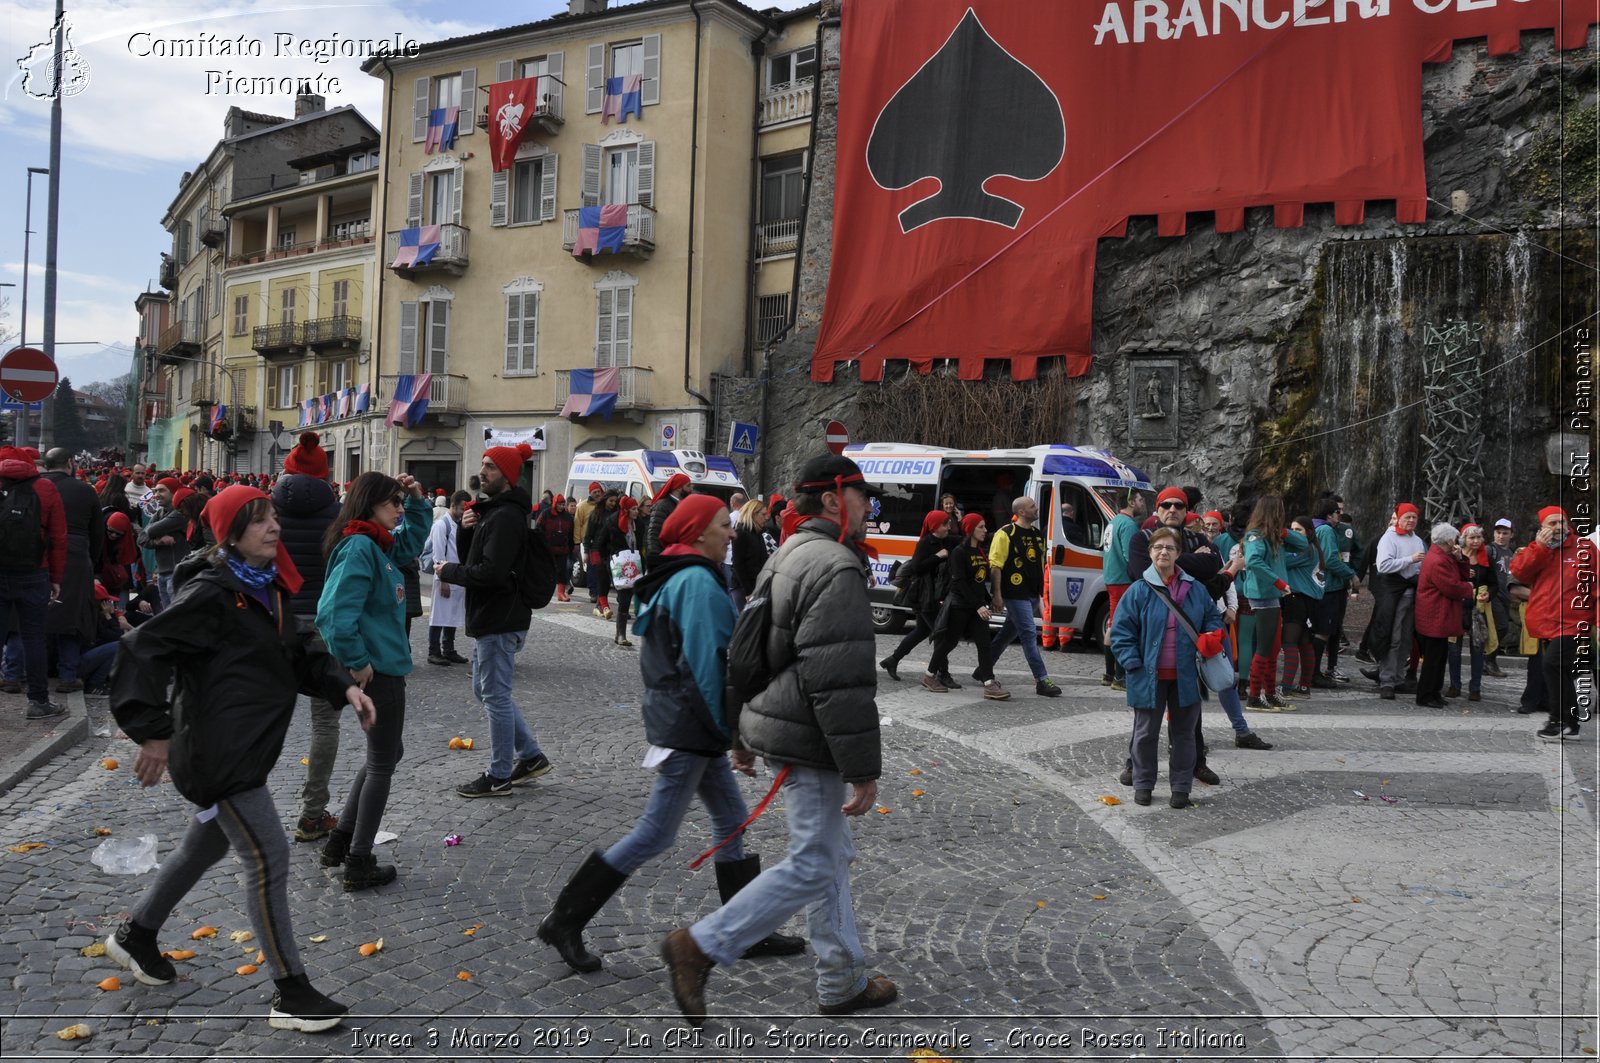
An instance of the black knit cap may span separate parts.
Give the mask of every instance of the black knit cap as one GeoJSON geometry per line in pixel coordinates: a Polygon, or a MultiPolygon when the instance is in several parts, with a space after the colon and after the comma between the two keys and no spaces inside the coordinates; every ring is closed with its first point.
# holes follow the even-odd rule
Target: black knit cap
{"type": "Polygon", "coordinates": [[[847,487],[859,488],[869,497],[878,497],[881,493],[876,486],[866,480],[859,467],[853,460],[841,455],[826,454],[812,458],[803,466],[794,488],[797,493],[818,494],[847,487]]]}

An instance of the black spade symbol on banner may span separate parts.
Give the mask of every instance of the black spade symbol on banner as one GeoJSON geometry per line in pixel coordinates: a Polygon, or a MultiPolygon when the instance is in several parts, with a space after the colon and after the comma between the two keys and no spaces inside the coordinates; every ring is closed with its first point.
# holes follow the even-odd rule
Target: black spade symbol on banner
{"type": "Polygon", "coordinates": [[[993,176],[1007,176],[1031,182],[1047,177],[1060,163],[1064,153],[1064,120],[1059,100],[1042,79],[993,40],[970,8],[944,45],[892,97],[877,117],[867,148],[867,165],[872,176],[883,188],[900,189],[930,177],[939,180],[940,189],[898,215],[903,233],[940,219],[974,219],[1016,228],[1023,212],[1019,204],[984,191],[983,184],[993,176]]]}

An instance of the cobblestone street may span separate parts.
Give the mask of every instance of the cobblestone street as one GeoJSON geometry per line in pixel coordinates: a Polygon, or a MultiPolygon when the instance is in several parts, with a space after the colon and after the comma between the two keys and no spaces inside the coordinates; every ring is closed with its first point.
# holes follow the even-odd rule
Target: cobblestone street
{"type": "MultiPolygon", "coordinates": [[[[169,855],[193,810],[168,786],[141,791],[130,772],[136,749],[118,737],[88,737],[0,797],[6,846],[46,843],[0,860],[6,908],[0,934],[4,1057],[758,1059],[908,1059],[921,1047],[947,1058],[1584,1058],[1596,1049],[1596,729],[1576,743],[1545,745],[1533,736],[1542,719],[1514,714],[1522,672],[1486,682],[1484,701],[1434,710],[1378,700],[1365,683],[1303,702],[1296,713],[1250,716],[1273,751],[1235,750],[1221,709],[1207,707],[1206,728],[1221,786],[1195,788],[1195,808],[1139,807],[1117,782],[1129,724],[1123,696],[1100,685],[1100,655],[1080,650],[1045,655],[1066,696],[1038,699],[1015,647],[999,665],[1013,700],[985,703],[975,685],[939,696],[916,686],[926,648],[904,663],[899,684],[879,674],[885,767],[878,812],[856,822],[855,911],[872,968],[897,982],[901,999],[884,1010],[842,1020],[817,1018],[809,959],[758,959],[711,972],[709,1023],[696,1036],[678,1020],[656,944],[718,903],[710,866],[689,873],[687,863],[714,842],[697,804],[671,854],[641,870],[600,914],[586,937],[605,969],[576,976],[532,933],[556,892],[592,847],[609,845],[633,823],[647,793],[636,652],[612,645],[610,628],[577,602],[538,613],[516,673],[519,697],[555,771],[506,799],[463,801],[451,789],[484,768],[489,734],[463,668],[418,667],[410,682],[406,747],[384,828],[399,835],[377,851],[401,870],[394,886],[347,896],[312,844],[293,846],[290,891],[297,937],[314,983],[353,1009],[343,1029],[320,1037],[268,1029],[269,973],[235,974],[256,950],[228,936],[247,927],[236,863],[227,858],[181,904],[160,937],[163,948],[194,948],[175,985],[146,988],[105,958],[85,957],[151,879],[106,875],[89,861],[101,826],[120,836],[154,833],[169,855]],[[55,1031],[81,1021],[93,1035],[69,1045],[55,1031]],[[476,752],[447,749],[456,734],[475,738],[476,752]],[[124,976],[119,992],[95,988],[110,974],[124,976]],[[357,946],[383,938],[383,950],[362,958],[357,946]],[[216,938],[189,940],[202,924],[219,928],[216,938]]],[[[272,784],[284,823],[296,814],[309,728],[299,713],[272,784]]],[[[769,865],[781,858],[785,836],[781,797],[747,837],[769,865]]],[[[346,718],[334,806],[361,761],[360,731],[346,718]]],[[[771,780],[741,780],[752,807],[771,780]]]]}

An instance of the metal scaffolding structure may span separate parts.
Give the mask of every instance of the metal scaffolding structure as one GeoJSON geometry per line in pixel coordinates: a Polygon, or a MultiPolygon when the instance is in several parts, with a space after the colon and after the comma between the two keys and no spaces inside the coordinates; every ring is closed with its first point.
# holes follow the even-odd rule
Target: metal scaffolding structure
{"type": "Polygon", "coordinates": [[[1474,517],[1481,499],[1483,341],[1484,324],[1455,319],[1424,325],[1423,361],[1424,379],[1424,518],[1431,522],[1446,522],[1459,526],[1474,517]]]}

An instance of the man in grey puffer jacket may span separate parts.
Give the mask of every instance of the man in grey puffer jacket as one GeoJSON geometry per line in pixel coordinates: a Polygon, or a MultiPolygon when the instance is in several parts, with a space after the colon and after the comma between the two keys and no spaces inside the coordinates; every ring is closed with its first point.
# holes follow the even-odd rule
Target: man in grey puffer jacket
{"type": "Polygon", "coordinates": [[[806,909],[815,955],[820,1012],[840,1015],[894,1001],[897,989],[885,976],[869,978],[854,920],[848,870],[855,853],[847,817],[861,815],[874,807],[881,768],[874,641],[867,588],[871,570],[861,547],[871,497],[877,493],[854,462],[839,455],[814,458],[803,467],[793,503],[799,524],[765,566],[757,594],[764,588],[771,597],[772,623],[767,649],[774,675],[768,687],[743,708],[737,728],[741,747],[783,765],[790,838],[788,857],[763,873],[719,910],[688,929],[675,929],[661,945],[678,1005],[694,1027],[705,1021],[704,988],[711,967],[731,963],[798,911],[806,909]]]}

